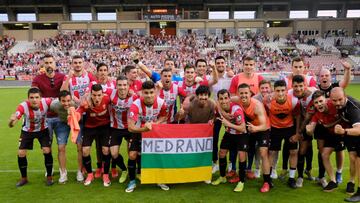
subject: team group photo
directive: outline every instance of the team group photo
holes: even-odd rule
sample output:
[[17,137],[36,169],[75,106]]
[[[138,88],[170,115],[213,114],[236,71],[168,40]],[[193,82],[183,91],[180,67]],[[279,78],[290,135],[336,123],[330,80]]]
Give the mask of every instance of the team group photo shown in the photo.
[[0,202],[36,202],[214,202],[263,202],[267,201],[286,202],[360,202],[360,2],[323,0],[298,2],[290,0],[282,2],[264,0],[253,3],[241,0],[237,1],[114,1],[82,0],[55,2],[26,0],[22,1],[0,1],[0,55],[1,131],[0,148],[4,149],[0,157]]

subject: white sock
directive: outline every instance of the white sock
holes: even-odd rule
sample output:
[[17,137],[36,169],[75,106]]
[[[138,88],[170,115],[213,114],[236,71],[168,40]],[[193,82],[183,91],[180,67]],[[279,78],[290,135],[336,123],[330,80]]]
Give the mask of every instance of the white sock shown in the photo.
[[291,178],[295,178],[296,170],[297,169],[290,169],[289,174],[290,179]]

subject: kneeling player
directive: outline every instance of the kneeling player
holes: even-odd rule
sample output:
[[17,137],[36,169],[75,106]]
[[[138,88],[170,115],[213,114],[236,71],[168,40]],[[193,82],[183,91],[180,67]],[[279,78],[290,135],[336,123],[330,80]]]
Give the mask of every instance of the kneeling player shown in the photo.
[[52,172],[53,164],[53,158],[51,152],[51,142],[48,129],[47,122],[45,122],[47,112],[51,103],[51,99],[41,98],[40,90],[37,88],[30,88],[28,91],[28,100],[23,102],[18,106],[16,111],[10,118],[9,124],[8,124],[10,128],[14,127],[17,121],[24,115],[24,121],[19,141],[18,160],[18,165],[21,173],[22,179],[15,185],[18,187],[22,186],[28,183],[27,174],[27,157],[26,159],[27,150],[33,150],[33,143],[34,139],[38,139],[42,149],[44,155],[45,161],[45,165],[47,173],[47,180],[46,184],[49,186],[53,184]]
[[220,106],[222,110],[232,115],[234,119],[230,121],[225,118],[221,116],[222,123],[226,129],[226,131],[221,142],[219,155],[220,177],[216,180],[211,183],[214,185],[218,185],[227,181],[226,177],[225,177],[227,161],[226,156],[227,152],[234,149],[238,151],[239,161],[239,173],[240,181],[234,190],[236,192],[241,192],[244,187],[245,176],[246,160],[246,153],[248,146],[249,136],[246,132],[245,120],[243,112],[240,106],[234,103],[230,102],[230,93],[225,89],[221,89],[217,94],[218,101]]

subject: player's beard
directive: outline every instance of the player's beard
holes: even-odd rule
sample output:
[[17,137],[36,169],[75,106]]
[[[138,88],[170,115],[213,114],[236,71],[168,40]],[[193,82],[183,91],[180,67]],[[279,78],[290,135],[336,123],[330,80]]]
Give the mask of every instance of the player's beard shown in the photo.
[[48,74],[52,74],[54,71],[51,67],[47,67],[46,70],[46,71]]

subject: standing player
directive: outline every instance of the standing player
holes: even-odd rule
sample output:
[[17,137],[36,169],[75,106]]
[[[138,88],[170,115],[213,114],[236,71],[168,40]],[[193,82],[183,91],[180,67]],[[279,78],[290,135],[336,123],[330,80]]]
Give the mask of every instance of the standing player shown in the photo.
[[[223,89],[227,89],[227,91],[230,87],[230,84],[233,77],[233,73],[227,72],[226,71],[226,62],[224,57],[223,56],[219,56],[215,58],[215,67],[218,75],[218,79],[217,83],[211,86],[211,90],[214,100],[217,101],[217,92]],[[213,175],[217,170],[218,172],[219,168],[218,164],[216,164],[218,160],[218,149],[219,135],[221,128],[222,124],[220,120],[219,119],[215,119],[214,123],[213,134],[213,155],[212,153],[213,160],[213,164],[212,171]],[[237,152],[233,153],[229,152],[231,153],[230,158],[230,160],[234,162],[232,165],[232,168],[235,172],[236,168],[236,163],[234,159],[236,160],[236,153]],[[212,78],[212,77],[208,78],[211,82]],[[235,174],[233,171],[232,175],[236,175],[236,171]]]
[[314,108],[312,102],[312,95],[316,88],[312,87],[307,87],[305,84],[305,78],[301,75],[294,75],[292,81],[292,86],[293,88],[289,90],[289,94],[294,97],[298,98],[300,105],[300,117],[296,117],[297,127],[296,129],[298,133],[295,140],[300,141],[299,153],[298,155],[297,164],[298,174],[298,178],[296,182],[296,187],[302,187],[303,183],[304,165],[306,153],[308,152],[309,146],[312,142],[312,137],[307,135],[305,132],[305,127],[308,123],[310,121],[311,117],[314,113]]
[[[264,79],[260,74],[256,73],[256,63],[255,59],[249,56],[246,57],[244,57],[243,62],[243,68],[244,72],[240,73],[232,78],[231,84],[229,90],[232,95],[235,96],[238,90],[238,86],[243,83],[245,83],[249,85],[251,90],[251,97],[259,92],[259,82]],[[255,148],[249,148],[248,153],[248,157],[253,157],[255,153]],[[251,179],[255,178],[255,174],[250,170],[248,171],[247,172],[247,176],[250,180]]]
[[[145,65],[140,61],[140,57],[138,52],[132,52],[130,56],[131,60],[150,78],[154,83],[156,83],[161,80],[161,74],[158,73],[158,72],[151,70]],[[182,81],[182,78],[176,74],[177,71],[175,66],[175,62],[173,59],[169,58],[166,58],[164,62],[164,68],[162,69],[171,69],[172,75],[172,76],[171,80],[175,82]]]
[[96,84],[91,87],[91,96],[89,100],[82,103],[82,105],[76,110],[81,114],[86,113],[86,119],[84,127],[82,147],[82,152],[83,156],[82,158],[84,167],[86,168],[88,175],[84,183],[85,186],[90,185],[94,178],[92,170],[90,153],[91,149],[92,142],[97,138],[101,141],[102,151],[102,155],[104,163],[103,185],[106,187],[110,186],[111,182],[110,181],[108,171],[109,173],[110,161],[111,157],[109,147],[109,141],[110,137],[109,132],[109,126],[110,120],[108,108],[110,101],[109,97],[104,93],[100,84]]
[[96,75],[97,81],[92,84],[101,84],[103,91],[105,92],[109,89],[116,89],[116,83],[109,75],[109,71],[108,67],[105,63],[101,63],[97,65],[96,70],[97,70]]
[[169,119],[168,117],[167,123],[173,123],[177,121],[175,121],[176,107],[176,103],[178,95],[179,95],[185,98],[186,94],[183,89],[173,82],[171,81],[172,79],[172,73],[171,69],[167,68],[161,71],[161,84],[162,88],[159,91],[159,97],[164,100],[168,109],[169,115],[168,113]]
[[[360,182],[360,169],[360,132],[360,102],[349,96],[346,96],[344,90],[340,87],[336,87],[331,90],[330,98],[337,109],[339,114],[344,121],[352,127],[344,128],[340,125],[336,125],[334,130],[336,134],[342,135],[344,136],[345,144],[349,152],[350,164],[350,181],[354,181],[357,173],[358,178],[358,182]],[[360,187],[358,186],[357,192],[350,197],[345,199],[346,201],[353,202],[360,202]],[[355,192],[354,188],[355,184],[352,182],[353,184],[348,183],[347,187],[346,192],[350,194]]]
[[307,75],[305,73],[305,67],[304,62],[300,57],[296,57],[292,59],[291,67],[292,69],[292,73],[283,79],[284,79],[287,85],[288,89],[294,88],[293,87],[292,82],[293,76],[298,75],[300,75],[304,77],[304,80],[305,86],[310,87],[316,87],[316,81],[313,76]]
[[226,155],[229,150],[236,150],[239,157],[239,174],[240,180],[235,189],[234,190],[235,192],[239,192],[243,191],[245,179],[246,156],[246,152],[249,145],[249,136],[246,132],[246,128],[245,123],[244,114],[240,106],[234,103],[230,102],[230,93],[225,89],[221,89],[217,94],[218,102],[222,110],[228,113],[233,116],[233,119],[229,120],[221,116],[221,121],[224,126],[226,130],[221,142],[219,155],[220,177],[216,180],[211,183],[214,185],[218,185],[221,183],[226,183],[227,180],[225,176],[227,162]]
[[264,101],[268,110],[271,125],[270,136],[270,163],[272,163],[278,153],[281,149],[281,143],[284,138],[286,149],[282,149],[284,150],[288,149],[290,152],[290,174],[288,184],[291,188],[295,188],[295,176],[297,160],[298,146],[297,134],[295,126],[293,117],[295,112],[298,107],[298,99],[288,94],[287,91],[286,82],[283,80],[279,80],[274,83],[274,96],[269,102],[267,98]]
[[250,85],[245,83],[241,83],[238,88],[238,93],[239,97],[234,99],[235,102],[239,104],[243,108],[245,116],[245,120],[247,121],[247,129],[250,134],[250,138],[255,140],[258,144],[261,159],[262,163],[262,168],[264,183],[259,192],[268,192],[272,184],[270,176],[270,164],[268,155],[269,139],[269,133],[270,124],[264,107],[262,103],[255,99],[250,97],[252,94]]
[[[36,87],[40,89],[42,97],[47,98],[57,98],[59,94],[65,75],[56,71],[56,62],[53,56],[49,54],[46,54],[43,59],[44,69],[45,67],[45,73],[38,75],[33,79],[31,87]],[[56,114],[48,110],[46,121],[47,122],[51,140],[53,140],[53,131],[57,137],[62,135],[62,129],[60,128],[61,122]],[[59,163],[60,167],[60,177],[59,182],[63,182],[61,177],[65,177],[66,171],[62,171],[61,169],[64,169],[63,162],[59,161],[64,160],[65,154],[64,147],[63,149],[64,144],[61,139],[57,139],[58,149]]]
[[138,71],[135,66],[134,66],[129,65],[124,68],[124,73],[128,80],[129,88],[130,88],[129,93],[130,95],[137,94],[141,91],[142,83],[139,79],[138,81]]
[[213,124],[213,122],[215,114],[215,106],[214,102],[210,99],[210,94],[211,94],[208,86],[206,86],[200,85],[196,90],[196,96],[191,98],[190,97],[190,102],[188,106],[184,104],[183,106],[178,113],[177,117],[179,121],[185,118],[187,118],[185,120],[189,123],[195,124],[196,123],[208,123]]
[[[326,98],[329,98],[331,89],[335,87],[341,87],[344,89],[347,87],[350,82],[351,74],[351,65],[345,61],[341,61],[342,64],[344,68],[344,75],[343,79],[337,82],[332,82],[331,73],[329,70],[324,68],[320,70],[319,75],[319,81],[318,88],[324,92]],[[336,181],[339,185],[342,181],[342,170],[344,162],[344,159],[345,155],[343,150],[337,149],[335,150],[339,150],[341,151],[336,151],[336,160],[337,166],[336,177]],[[318,143],[319,153],[321,153],[323,148],[323,140],[321,135],[326,134],[327,131],[320,125],[317,125],[315,129],[314,136],[316,139],[317,137]],[[325,170],[322,162],[319,162],[319,179],[321,180],[322,177],[324,177]],[[322,161],[322,159],[318,159],[318,161]],[[351,186],[351,181],[350,184]]]
[[254,95],[258,93],[259,91],[259,82],[264,79],[261,75],[256,73],[256,63],[254,58],[248,56],[243,59],[243,68],[244,72],[234,76],[231,82],[230,88],[229,90],[232,95],[236,95],[238,88],[239,85],[243,83],[249,84],[251,90],[251,94]]
[[63,184],[68,180],[66,166],[66,147],[68,139],[70,132],[70,128],[67,123],[68,115],[68,110],[70,107],[74,107],[74,104],[71,98],[71,95],[69,91],[65,90],[59,92],[59,94],[58,99],[52,101],[50,107],[51,111],[56,113],[58,117],[59,121],[56,126],[58,130],[56,131],[56,135],[58,146],[58,156],[59,164],[60,170],[59,168],[60,174],[59,183]]
[[[129,148],[129,152],[128,167],[129,177],[130,181],[125,191],[129,193],[134,191],[136,187],[135,175],[136,171],[136,159],[140,151],[141,153],[141,133],[144,132],[150,131],[152,124],[166,123],[167,117],[167,108],[164,100],[156,96],[154,83],[151,81],[147,81],[142,84],[142,97],[134,101],[130,108],[128,119],[128,128],[129,132],[133,133],[130,139]],[[169,186],[162,184],[158,184],[159,187],[164,190],[169,190]]]
[[[291,74],[284,78],[283,78],[286,82],[288,90],[289,89],[293,88],[293,77],[297,75],[301,75],[304,79],[304,86],[307,87],[316,87],[316,81],[314,77],[306,74],[305,71],[305,67],[303,59],[299,57],[295,57],[292,59],[291,66],[292,70]],[[313,154],[312,142],[308,142],[306,146],[308,148],[304,148],[300,150],[299,149],[299,153],[305,153],[305,156],[304,161],[300,161],[300,164],[304,165],[305,163],[305,157],[306,159],[306,168],[305,173],[311,181],[313,178],[311,174],[311,173]],[[283,151],[283,170],[280,176],[283,179],[285,175],[286,177],[287,169],[287,165],[289,154],[288,155],[288,150],[284,150],[286,151]],[[304,168],[304,166],[300,166],[300,168]],[[302,147],[300,142],[300,148]],[[298,156],[301,158],[303,157]]]
[[[260,167],[260,154],[259,150],[258,143],[254,144],[252,143],[257,140],[251,139],[250,142],[251,143],[250,147],[256,146],[255,147],[257,148],[254,149],[250,148],[250,150],[254,153],[248,153],[248,160],[247,171],[251,171],[254,157],[255,157],[255,178],[260,178],[261,174]],[[253,96],[254,99],[256,99],[262,103],[263,103],[263,99],[272,92],[271,82],[268,80],[264,79],[259,82],[259,93]],[[271,170],[271,177],[272,179],[275,175],[277,179],[276,169],[277,157],[275,154],[275,157],[272,162],[270,162],[271,167],[276,170]]]
[[[114,80],[112,80],[109,76],[108,66],[104,63],[99,63],[96,68],[97,71],[96,74],[97,81],[92,81],[89,87],[91,90],[91,86],[95,84],[101,84],[104,93],[105,92],[110,91],[114,89],[115,89],[116,84]],[[95,142],[96,144],[97,164],[97,168],[95,172],[95,178],[100,178],[103,171],[102,156],[102,147],[100,144],[101,141],[97,139]],[[112,162],[111,173],[112,171],[112,177],[114,178],[118,176],[118,173],[116,169],[116,164]]]
[[322,137],[322,148],[323,148],[321,152],[324,166],[329,176],[331,181],[325,185],[326,180],[324,177],[322,181],[325,192],[330,192],[337,188],[338,184],[333,171],[330,160],[330,156],[333,151],[339,149],[343,150],[344,148],[343,139],[338,135],[334,134],[334,126],[340,123],[341,119],[338,114],[337,110],[330,100],[327,100],[323,91],[317,89],[312,96],[313,103],[316,111],[314,115],[312,116],[311,121],[306,127],[307,134],[311,135],[314,133],[316,125],[321,125],[327,131],[323,131],[321,135]]
[[184,67],[184,76],[183,81],[179,81],[178,84],[179,88],[180,87],[186,92],[187,96],[192,95],[194,95],[196,90],[200,85],[209,86],[209,82],[207,81],[203,81],[199,83],[198,84],[195,80],[196,76],[195,69],[193,66],[188,65]]
[[209,81],[210,77],[209,75],[206,75],[207,69],[207,63],[205,59],[197,59],[195,63],[196,74],[198,78],[199,77],[204,81]]
[[46,122],[46,115],[49,109],[51,99],[41,98],[41,93],[39,89],[33,87],[28,90],[28,99],[20,104],[17,108],[16,112],[10,116],[10,120],[8,124],[10,128],[14,127],[17,121],[20,120],[23,115],[24,117],[24,121],[19,141],[18,159],[18,163],[19,169],[21,173],[21,180],[15,186],[20,187],[28,183],[27,174],[27,150],[33,150],[33,143],[34,139],[38,139],[42,149],[44,156],[47,175],[47,179],[46,183],[48,186],[53,185],[52,169],[53,167],[53,158],[51,152],[51,142],[49,134],[48,126]]
[[126,180],[128,174],[126,166],[125,167],[123,156],[119,153],[119,149],[121,145],[123,137],[126,141],[130,141],[131,134],[128,130],[128,120],[127,122],[129,110],[132,104],[138,97],[136,94],[129,96],[129,87],[127,79],[125,76],[119,76],[116,81],[116,89],[108,91],[110,96],[111,103],[110,108],[110,149],[113,161],[111,162],[121,168],[122,172],[121,176],[119,180],[120,183],[124,183]]
[[[83,58],[78,55],[74,55],[72,59],[71,69],[68,74],[64,79],[64,81],[61,87],[61,90],[65,90],[70,91],[73,100],[76,106],[79,106],[82,100],[85,100],[85,95],[91,82],[97,79],[90,73],[85,70]],[[81,142],[82,142],[81,138],[82,130],[81,130],[76,143],[77,143],[78,161],[77,181],[82,182],[84,179],[82,172],[81,173],[82,167],[82,147]],[[83,128],[83,119],[80,123],[80,127]]]

